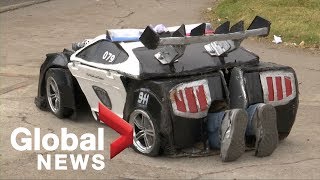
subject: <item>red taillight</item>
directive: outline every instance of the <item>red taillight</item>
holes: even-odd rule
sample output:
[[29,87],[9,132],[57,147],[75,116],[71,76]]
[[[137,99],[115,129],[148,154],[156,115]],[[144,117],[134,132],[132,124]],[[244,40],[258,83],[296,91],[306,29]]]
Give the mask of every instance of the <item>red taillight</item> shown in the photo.
[[278,105],[282,105],[287,103],[291,100],[296,96],[296,87],[294,86],[295,82],[294,74],[290,72],[278,71],[268,71],[266,72],[261,72],[260,74],[260,78],[263,90],[264,97],[264,101],[271,104]]
[[187,83],[182,83],[176,86],[170,90],[170,96],[174,114],[182,117],[195,118],[200,118],[205,117],[209,107],[211,103],[211,98],[207,80],[198,80],[200,81],[195,81]]

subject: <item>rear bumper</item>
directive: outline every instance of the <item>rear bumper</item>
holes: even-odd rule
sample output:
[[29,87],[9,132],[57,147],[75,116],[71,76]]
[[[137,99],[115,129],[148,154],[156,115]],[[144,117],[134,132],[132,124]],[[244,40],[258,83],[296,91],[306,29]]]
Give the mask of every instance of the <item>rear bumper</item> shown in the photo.
[[[295,120],[299,102],[299,98],[298,81],[295,72],[291,67],[270,63],[261,63],[258,65],[232,68],[230,78],[231,79],[225,78],[223,74],[219,72],[210,74],[205,76],[198,76],[193,78],[178,80],[181,82],[173,81],[176,84],[183,84],[201,79],[207,79],[209,83],[211,102],[209,112],[217,112],[229,109],[239,108],[246,109],[251,105],[259,103],[264,103],[273,105],[275,107],[277,114],[277,126],[280,138],[286,137],[290,132]],[[167,112],[171,114],[170,118],[172,122],[172,131],[174,147],[179,148],[190,147],[195,143],[206,139],[206,128],[205,117],[199,118],[194,118],[182,117],[175,114],[170,97],[165,105]],[[162,92],[170,92],[176,85],[165,85],[166,83],[163,84],[166,90]],[[272,91],[269,83],[268,85],[266,79],[272,79],[273,90]],[[221,101],[225,106],[221,107]]]
[[[194,76],[145,80],[135,82],[135,86],[150,90],[154,95],[159,106],[146,107],[152,114],[159,124],[163,146],[171,148],[182,148],[189,147],[205,138],[206,131],[205,118],[207,117],[200,114],[211,112],[216,112],[234,108],[241,108],[245,109],[252,104],[261,103],[270,103],[276,108],[277,114],[277,122],[279,134],[289,134],[295,120],[298,107],[298,82],[294,70],[290,67],[269,63],[261,63],[258,65],[236,67],[232,69],[230,77],[225,77],[221,71]],[[291,81],[291,93],[295,95],[287,101],[279,103],[269,102],[265,90],[268,89],[261,78],[262,74],[267,72],[272,74],[276,77],[282,74],[278,72],[291,73],[293,81]],[[61,68],[60,71],[64,71],[63,76],[63,81],[66,81],[68,91],[64,91],[68,98],[73,97],[74,93],[72,76],[68,70]],[[43,85],[39,85],[39,95],[35,99],[35,105],[44,110],[46,106]],[[134,105],[139,95],[139,90],[127,98],[127,104]],[[204,90],[205,100],[200,98],[201,88],[205,89],[204,83],[208,86],[208,90]],[[74,101],[69,99],[66,107],[75,107]],[[128,106],[128,110],[124,110],[127,117],[132,107]],[[40,79],[41,84],[44,84],[43,78]],[[287,98],[284,92],[282,99]],[[274,96],[278,95],[274,91]],[[287,89],[282,88],[283,92]],[[286,87],[285,83],[282,87]],[[204,103],[207,107],[204,108]]]
[[162,109],[160,117],[156,118],[160,120],[160,131],[168,145],[177,149],[189,147],[202,140],[206,131],[206,127],[204,123],[208,112],[217,107],[217,104],[228,106],[229,100],[229,96],[226,83],[222,72],[218,72],[210,73],[202,75],[176,78],[159,80],[151,80],[144,83],[144,87],[147,87],[158,96],[158,99],[163,100],[161,102]]

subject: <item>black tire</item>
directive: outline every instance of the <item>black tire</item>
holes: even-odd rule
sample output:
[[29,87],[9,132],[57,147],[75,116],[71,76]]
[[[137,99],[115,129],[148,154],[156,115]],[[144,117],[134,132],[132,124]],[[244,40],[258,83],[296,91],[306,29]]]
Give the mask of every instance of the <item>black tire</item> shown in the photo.
[[[155,119],[150,116],[150,113],[143,109],[136,109],[131,112],[131,113],[129,117],[129,122],[133,127],[134,134],[132,147],[135,151],[145,155],[153,157],[159,155],[161,142],[160,141],[160,133],[159,135],[160,130],[158,125]],[[139,118],[141,119],[140,123],[138,123]],[[140,135],[144,137],[139,138]],[[153,130],[153,133],[150,131]],[[153,134],[154,136],[151,135]]]
[[279,138],[280,142],[282,140],[284,140],[288,137],[289,133],[285,133],[281,132],[283,133],[279,132]]
[[64,118],[69,117],[73,112],[73,110],[69,108],[63,107],[61,96],[62,92],[61,91],[61,86],[63,86],[59,80],[57,73],[49,69],[46,74],[45,79],[45,93],[46,103],[49,110],[57,117],[61,119]]

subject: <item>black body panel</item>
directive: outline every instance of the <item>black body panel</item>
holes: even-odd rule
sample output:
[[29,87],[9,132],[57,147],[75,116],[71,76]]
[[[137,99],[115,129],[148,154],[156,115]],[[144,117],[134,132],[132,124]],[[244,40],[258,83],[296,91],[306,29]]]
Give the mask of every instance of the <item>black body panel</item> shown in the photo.
[[158,49],[152,50],[148,49],[144,47],[134,49],[133,51],[139,60],[141,69],[140,72],[140,78],[143,79],[155,78],[168,77],[181,76],[192,75],[217,71],[224,68],[230,68],[241,65],[245,64],[249,64],[253,65],[259,63],[259,57],[256,55],[242,48],[239,48],[221,57],[211,56],[207,53],[203,46],[207,43],[200,43],[196,44],[193,44],[186,46],[186,49],[183,55],[174,64],[174,72],[169,65],[163,65],[153,56],[158,52],[160,47]]
[[263,94],[261,93],[256,93],[258,92],[262,92],[262,87],[260,81],[260,74],[257,72],[253,72],[251,73],[246,73],[244,74],[245,84],[246,93],[248,100],[248,105],[257,104],[255,103],[263,102]]
[[[183,148],[188,147],[202,140],[203,134],[206,129],[204,123],[205,117],[197,119],[181,117],[176,115],[172,112],[173,110],[172,105],[171,107],[171,102],[168,102],[170,107],[171,113],[171,117],[173,122],[174,136],[175,147],[179,148]],[[202,79],[207,79],[209,87],[212,103],[213,105],[215,101],[224,101],[228,105],[227,98],[227,94],[225,86],[224,88],[223,80],[220,73],[214,73],[201,76],[197,76],[192,78],[180,80],[183,78],[176,79],[175,83],[181,83],[181,82],[185,83]],[[169,87],[172,88],[173,86]]]
[[[264,72],[281,71],[293,73],[295,80],[295,84],[292,85],[296,87],[296,96],[291,100],[287,103],[283,105],[274,105],[277,113],[277,125],[280,137],[287,136],[290,132],[296,117],[299,101],[298,81],[294,70],[290,67],[276,64],[272,63],[260,63],[256,66],[241,66],[233,69],[231,75],[229,87],[230,95],[230,108],[246,108],[253,104],[260,103],[264,103],[263,93],[261,81],[259,73]],[[245,91],[244,95],[241,89]]]
[[70,60],[70,57],[73,51],[65,50],[60,53],[47,54],[45,60],[41,66],[40,70],[38,88],[38,94],[36,98],[35,97],[35,102],[36,106],[42,110],[47,110],[46,89],[45,84],[46,82],[45,77],[48,70],[51,69],[60,76],[58,85],[62,92],[61,99],[63,99],[62,106],[75,110],[73,111],[75,114],[76,105],[78,104],[75,99],[81,99],[83,94],[77,82],[70,72],[67,66]]
[[[136,109],[142,109],[148,112],[149,116],[154,119],[160,129],[161,147],[163,149],[168,153],[174,151],[173,144],[173,136],[172,123],[169,109],[165,91],[161,85],[164,83],[148,80],[138,80],[123,78],[123,82],[125,86],[127,93],[126,101],[123,114],[123,118],[128,121],[131,113]],[[139,92],[148,93],[149,95],[149,99],[147,104],[138,104]]]
[[[199,80],[206,79],[208,82],[212,103],[218,101],[225,101],[225,104],[228,104],[228,94],[226,85],[223,82],[224,80],[220,72],[216,72],[197,76],[191,76],[176,78],[167,78],[148,80],[123,80],[124,84],[126,85],[128,94],[124,111],[124,119],[129,120],[130,113],[135,109],[139,108],[147,111],[152,117],[156,119],[160,128],[161,140],[161,146],[165,153],[171,154],[177,149],[191,146],[196,142],[200,141],[205,129],[203,124],[204,122],[204,118],[187,118],[178,116],[174,114],[172,104],[170,97],[170,90],[179,84],[187,83]],[[141,92],[148,93],[150,97],[147,105],[142,105],[138,103],[139,93]]]

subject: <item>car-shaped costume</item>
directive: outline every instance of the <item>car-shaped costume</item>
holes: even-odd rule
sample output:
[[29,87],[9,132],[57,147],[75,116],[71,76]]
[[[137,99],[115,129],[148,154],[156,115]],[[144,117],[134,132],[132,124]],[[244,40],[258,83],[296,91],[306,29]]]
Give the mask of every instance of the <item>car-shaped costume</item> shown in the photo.
[[295,120],[298,104],[298,84],[295,72],[291,67],[270,63],[260,62],[258,56],[239,46],[241,41],[249,36],[268,35],[271,22],[257,16],[248,29],[244,30],[242,21],[229,28],[229,22],[223,24],[213,31],[209,23],[166,28],[160,32],[149,26],[145,29],[120,29],[108,30],[106,34],[97,37],[74,45],[74,51],[65,50],[60,53],[47,54],[47,58],[41,66],[39,79],[38,94],[35,100],[36,105],[41,109],[48,109],[60,118],[76,115],[79,102],[85,98],[90,106],[93,116],[97,119],[99,101],[119,116],[131,123],[134,127],[134,149],[144,154],[152,156],[158,155],[161,151],[168,154],[174,154],[177,150],[193,146],[194,144],[203,140],[206,129],[205,123],[208,112],[217,112],[224,109],[245,108],[253,104],[260,103],[270,104],[275,107],[277,115],[277,125],[280,139],[287,137]]

